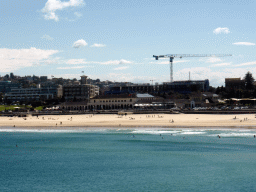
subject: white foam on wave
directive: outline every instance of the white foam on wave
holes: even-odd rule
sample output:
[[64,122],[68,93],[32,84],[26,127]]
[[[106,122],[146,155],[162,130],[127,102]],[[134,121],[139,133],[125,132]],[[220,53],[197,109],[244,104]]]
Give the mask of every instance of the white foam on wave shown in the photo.
[[131,129],[125,129],[107,128],[101,128],[97,127],[91,128],[71,128],[67,127],[67,128],[62,129],[58,129],[40,128],[32,128],[34,129],[28,128],[29,129],[23,128],[25,129],[17,128],[10,128],[0,129],[0,132],[16,132],[31,133],[35,132],[40,133],[127,133],[125,132],[129,133],[133,130]]
[[68,127],[61,129],[38,128],[34,127],[36,128],[30,129],[32,128],[4,128],[0,129],[0,132],[21,132],[26,133],[24,132],[31,133],[35,132],[40,133],[99,133],[108,134],[117,133],[124,134],[126,133],[131,134],[129,133],[136,134],[146,134],[157,135],[161,134],[166,135],[177,135],[175,136],[182,135],[200,135],[216,137],[218,134],[222,137],[252,137],[256,135],[256,131],[254,130],[242,129],[235,129],[237,130],[231,129],[190,129],[186,128],[184,129],[176,128],[178,129],[160,128],[146,128],[142,129],[142,128],[137,129],[131,128],[104,128],[100,127],[88,128],[79,127],[75,128]]
[[201,132],[195,131],[191,132],[193,131],[187,131],[185,132],[180,132],[180,134],[185,135],[194,135],[205,134],[205,132]]
[[151,129],[136,129],[138,130],[133,130],[132,133],[143,134],[156,134],[154,135],[161,134],[175,134],[180,132],[181,131],[173,130],[167,130]]
[[256,135],[256,133],[254,132],[248,133],[244,133],[232,132],[230,133],[220,133],[219,135],[222,137],[254,137],[252,136]]
[[251,132],[253,130],[243,129],[240,129],[236,131],[240,132]]
[[32,133],[30,132],[34,133],[32,132],[48,133],[65,133],[78,132],[82,132],[79,130],[70,130],[66,129],[60,130],[44,129],[0,129],[0,132],[25,132]]
[[49,133],[71,133],[88,132],[104,132],[109,131],[109,129],[93,128],[71,128],[67,127],[67,128],[62,129],[58,129],[40,128],[32,128],[34,129],[29,128],[25,129],[27,128],[22,129],[20,128],[6,128],[0,129],[0,132],[26,132],[30,133],[32,132]]
[[[152,129],[137,129],[133,131],[132,132],[132,133],[143,134],[165,134],[182,135],[197,135],[212,136],[216,136],[216,134],[219,135],[224,133],[222,132],[225,132],[234,131],[234,130],[228,129],[193,129],[189,128],[181,129],[154,129],[150,128]],[[217,130],[220,133],[216,133]],[[240,131],[238,130],[236,130],[236,131]]]

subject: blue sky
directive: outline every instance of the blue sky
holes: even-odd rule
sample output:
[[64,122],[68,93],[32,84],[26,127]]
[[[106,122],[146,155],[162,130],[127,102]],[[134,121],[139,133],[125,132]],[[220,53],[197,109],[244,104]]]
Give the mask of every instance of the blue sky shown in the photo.
[[0,1],[0,20],[1,24],[0,37],[0,76],[12,72],[16,75],[22,76],[26,75],[49,76],[80,79],[82,72],[91,78],[105,80],[140,83],[163,82],[167,82],[171,79],[168,59],[155,61],[152,55],[175,54],[232,54],[232,57],[201,57],[190,57],[174,60],[174,80],[188,80],[190,71],[192,80],[209,79],[212,86],[219,86],[224,85],[225,78],[238,77],[243,78],[246,72],[250,71],[256,79],[256,51],[255,47],[256,39],[255,31],[256,15],[255,8],[256,4],[255,0],[238,0],[234,1],[228,0],[160,0],[156,1],[148,0],[133,1],[129,0],[110,0],[106,1],[100,0],[43,0],[39,1],[31,0],[20,1],[16,0]]

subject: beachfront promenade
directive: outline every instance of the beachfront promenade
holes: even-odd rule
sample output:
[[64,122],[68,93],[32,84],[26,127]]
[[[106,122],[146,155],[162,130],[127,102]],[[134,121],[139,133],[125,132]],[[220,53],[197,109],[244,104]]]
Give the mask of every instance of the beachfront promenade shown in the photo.
[[256,114],[256,109],[252,108],[253,109],[233,110],[120,110],[109,110],[81,111],[68,111],[58,110],[42,111],[22,112],[8,112],[0,113],[0,116],[6,116],[11,117],[16,116],[21,117],[32,116],[53,115],[68,115],[97,114],[124,114],[122,115],[129,114],[179,114]]

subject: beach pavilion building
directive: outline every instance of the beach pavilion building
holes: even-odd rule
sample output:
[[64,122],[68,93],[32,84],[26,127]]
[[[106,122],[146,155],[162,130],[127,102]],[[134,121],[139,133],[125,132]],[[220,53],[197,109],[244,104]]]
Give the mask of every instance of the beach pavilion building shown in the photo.
[[131,110],[135,109],[139,110],[148,109],[169,109],[175,106],[175,105],[172,101],[166,100],[160,97],[155,97],[149,94],[137,94],[133,93],[135,94],[122,94],[116,95],[118,94],[108,95],[99,95],[87,101],[70,102],[66,102],[61,105],[61,108],[68,111],[84,111],[88,110],[92,111],[107,110],[111,110],[115,111],[120,110]]
[[84,111],[88,110],[92,111],[103,110],[109,110],[128,109],[132,109],[134,105],[134,104],[137,100],[136,94],[122,94],[118,95],[99,95],[95,97],[85,101],[71,102],[66,102],[61,105],[61,108],[68,111]]
[[136,94],[121,94],[117,95],[104,95],[96,96],[96,97],[92,99],[87,103],[88,109],[93,110],[106,110],[125,109],[132,109],[134,105],[134,104],[137,100],[137,98]]

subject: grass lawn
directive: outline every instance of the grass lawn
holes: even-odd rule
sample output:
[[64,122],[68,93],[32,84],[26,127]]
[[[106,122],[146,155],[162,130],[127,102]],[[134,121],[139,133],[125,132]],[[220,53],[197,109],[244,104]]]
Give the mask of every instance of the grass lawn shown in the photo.
[[36,107],[35,110],[39,110],[39,111],[43,110],[43,106],[38,106],[40,107]]
[[[15,111],[15,109],[18,109],[14,107],[19,107],[19,109],[25,109],[25,105],[9,105],[11,106],[7,105],[0,105],[0,112],[3,111],[8,110],[6,111],[10,110]],[[39,111],[43,110],[43,106],[38,106],[40,107],[36,107],[35,110],[39,110]],[[26,106],[27,109],[32,107],[27,105]]]
[[[20,109],[25,109],[25,106],[24,105],[9,105],[11,106],[5,105],[0,105],[0,111],[9,110],[15,111],[13,110],[17,109],[14,107],[20,107]],[[26,106],[27,108],[31,108],[27,106]]]

